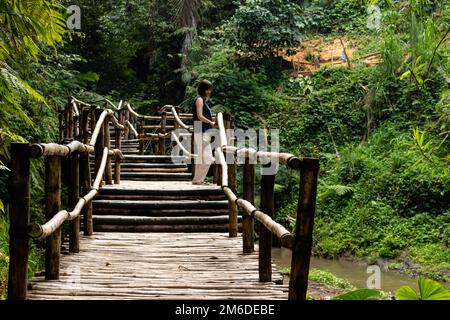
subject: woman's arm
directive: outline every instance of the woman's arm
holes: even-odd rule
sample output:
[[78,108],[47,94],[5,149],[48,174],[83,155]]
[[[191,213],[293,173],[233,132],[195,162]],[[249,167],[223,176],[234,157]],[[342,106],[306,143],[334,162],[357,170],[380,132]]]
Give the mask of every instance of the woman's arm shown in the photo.
[[215,122],[211,121],[203,115],[203,98],[198,98],[196,102],[196,106],[197,116],[202,122],[210,124],[212,126],[215,124],[213,123]]

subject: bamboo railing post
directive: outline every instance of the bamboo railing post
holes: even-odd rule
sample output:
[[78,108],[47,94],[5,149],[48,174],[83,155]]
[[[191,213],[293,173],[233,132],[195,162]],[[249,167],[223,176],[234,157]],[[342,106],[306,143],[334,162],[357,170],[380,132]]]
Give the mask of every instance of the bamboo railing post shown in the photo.
[[[139,134],[143,137],[145,133],[145,128],[144,130],[145,122],[145,118],[143,117],[140,118],[140,123]],[[143,139],[139,139],[139,154],[142,155],[144,154],[144,141]]]
[[72,115],[73,113],[73,138],[77,140],[79,139],[79,135],[80,133],[79,128],[80,118],[80,114],[75,114],[75,112],[74,108],[76,108],[76,103],[74,102],[72,102],[72,98],[69,98],[69,103],[71,110]]
[[29,250],[29,238],[27,233],[27,229],[30,218],[30,168],[29,143],[11,143],[11,169],[10,186],[9,191],[11,196],[10,205],[9,249],[10,262],[9,262],[8,285],[8,300],[25,300],[27,297],[28,260]]
[[222,168],[220,164],[216,164],[214,168],[214,183],[215,183],[220,186],[222,183]]
[[[255,199],[255,165],[250,163],[250,158],[246,156],[244,167],[243,178],[244,182],[243,189],[243,198],[253,204]],[[243,216],[242,228],[243,238],[243,254],[249,254],[254,252],[254,220],[252,216],[248,214],[244,213]]]
[[[96,175],[100,168],[104,147],[105,147],[104,142],[105,144],[104,133],[104,126],[99,132],[98,138],[97,138],[95,146],[95,169],[94,171]],[[99,109],[95,109],[96,120],[97,119],[99,119],[103,111],[102,109],[98,108]],[[100,183],[100,188],[102,185],[102,180]]]
[[[107,160],[105,171],[105,182],[108,186],[113,184],[112,171],[112,166],[111,155],[108,155]],[[108,150],[111,150],[110,136],[110,132],[109,117],[107,117],[103,125],[104,135],[104,146],[108,148]]]
[[[114,184],[120,184],[121,164],[121,159],[116,154],[115,159],[114,178]],[[123,131],[117,128],[115,130],[115,148],[121,150],[122,147],[121,146],[122,142],[121,131]]]
[[[69,184],[68,188],[69,198],[69,205],[70,211],[74,209],[79,200],[80,183],[79,168],[79,155],[77,151],[71,155],[69,163]],[[79,253],[80,233],[80,217],[78,217],[70,222],[69,245],[69,252]]]
[[[190,166],[189,167],[192,174],[192,180],[195,176],[195,166],[197,161],[200,161],[200,159],[199,159],[191,157],[189,159]],[[195,154],[195,143],[196,145],[195,136],[196,136],[194,130],[191,135],[191,143],[190,152],[191,154]]]
[[[89,154],[80,154],[80,169],[81,177],[80,177],[83,195],[87,194],[92,188],[92,184],[90,166]],[[93,233],[93,220],[92,216],[93,210],[92,201],[88,201],[85,205],[82,210],[83,219],[84,235],[87,236],[91,236]],[[82,114],[82,118],[81,122],[83,141],[87,145],[89,138],[88,124],[89,126],[88,119],[90,110],[84,110]]]
[[95,128],[96,121],[97,115],[97,111],[96,113],[97,107],[95,106],[91,106],[90,113],[90,130],[91,134],[92,134]]
[[[164,134],[166,133],[167,111],[163,111],[161,117],[161,133]],[[161,155],[165,155],[166,152],[165,147],[166,139],[163,137],[159,137],[158,141],[159,143],[159,154]]]
[[[130,111],[126,108],[124,111],[124,122],[125,124],[128,120],[129,122],[130,116]],[[128,126],[126,126],[125,131],[125,140],[129,140],[130,139],[129,134],[130,136],[130,130]]]
[[[259,245],[259,282],[268,282],[272,281],[271,253],[272,243],[272,232],[265,227],[264,225],[260,224]],[[261,211],[267,214],[268,216],[273,217],[274,209],[274,190],[275,174],[264,174],[261,178]],[[262,167],[270,167],[270,163],[269,165],[265,165]]]
[[[57,156],[49,156],[45,158],[45,192],[46,190],[45,199],[45,218],[47,222],[52,219],[54,215],[60,211],[61,201],[61,158]],[[45,280],[59,280],[60,258],[61,236],[61,226],[53,234],[46,238],[45,265]]]
[[122,130],[121,130],[117,128],[115,130],[115,149],[117,149],[121,150],[122,148]]
[[[232,189],[233,193],[236,194],[237,187],[236,182],[236,161],[234,152],[227,152],[226,156],[228,176],[228,187]],[[237,237],[238,233],[238,205],[234,202],[230,201],[228,202],[229,218],[229,237]],[[224,125],[226,130],[230,130],[234,129],[234,123],[231,114],[225,112],[224,117]],[[227,132],[228,145],[234,146],[234,140],[232,140],[233,136]]]
[[289,300],[306,300],[306,296],[308,284],[308,278],[310,261],[312,246],[312,236],[316,201],[317,189],[317,183],[319,167],[319,159],[304,158],[302,166],[300,170],[300,185],[295,234],[294,246],[292,251],[291,274],[289,284]]

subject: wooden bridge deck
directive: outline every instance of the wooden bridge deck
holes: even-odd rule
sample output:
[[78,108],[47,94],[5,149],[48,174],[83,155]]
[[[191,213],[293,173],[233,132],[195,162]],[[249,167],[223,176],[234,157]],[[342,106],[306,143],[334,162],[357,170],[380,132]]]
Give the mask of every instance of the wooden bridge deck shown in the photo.
[[278,273],[273,265],[273,282],[263,283],[258,282],[258,252],[248,255],[242,254],[242,237],[230,238],[224,233],[96,233],[90,237],[81,236],[80,253],[70,254],[66,251],[61,257],[60,280],[45,280],[43,276],[36,277],[32,280],[27,299],[193,299],[288,299],[288,285],[282,285],[282,275]]

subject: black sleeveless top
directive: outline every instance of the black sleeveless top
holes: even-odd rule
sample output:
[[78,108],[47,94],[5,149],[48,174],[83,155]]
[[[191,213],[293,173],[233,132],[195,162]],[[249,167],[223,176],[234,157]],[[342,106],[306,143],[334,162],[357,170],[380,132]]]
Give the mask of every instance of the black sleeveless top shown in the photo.
[[[203,109],[203,116],[212,121],[212,115],[210,107],[204,98]],[[196,102],[200,96],[196,96],[192,107],[193,121],[202,121],[198,118],[197,113],[196,106]],[[211,128],[210,124],[209,124],[202,122],[202,132],[204,132]]]

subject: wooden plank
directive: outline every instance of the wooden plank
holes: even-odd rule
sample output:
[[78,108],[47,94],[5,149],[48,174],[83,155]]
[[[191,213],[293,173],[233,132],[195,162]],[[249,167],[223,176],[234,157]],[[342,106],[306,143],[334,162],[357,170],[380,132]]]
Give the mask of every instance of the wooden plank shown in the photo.
[[28,297],[32,299],[183,299],[286,299],[288,294],[288,285],[275,284],[282,282],[282,275],[276,271],[276,267],[272,263],[273,282],[259,283],[257,253],[243,255],[242,250],[242,237],[239,233],[237,238],[228,238],[226,226],[223,233],[96,233],[90,237],[81,236],[82,253],[74,254],[62,254],[60,280],[46,281],[42,275],[33,278]]

